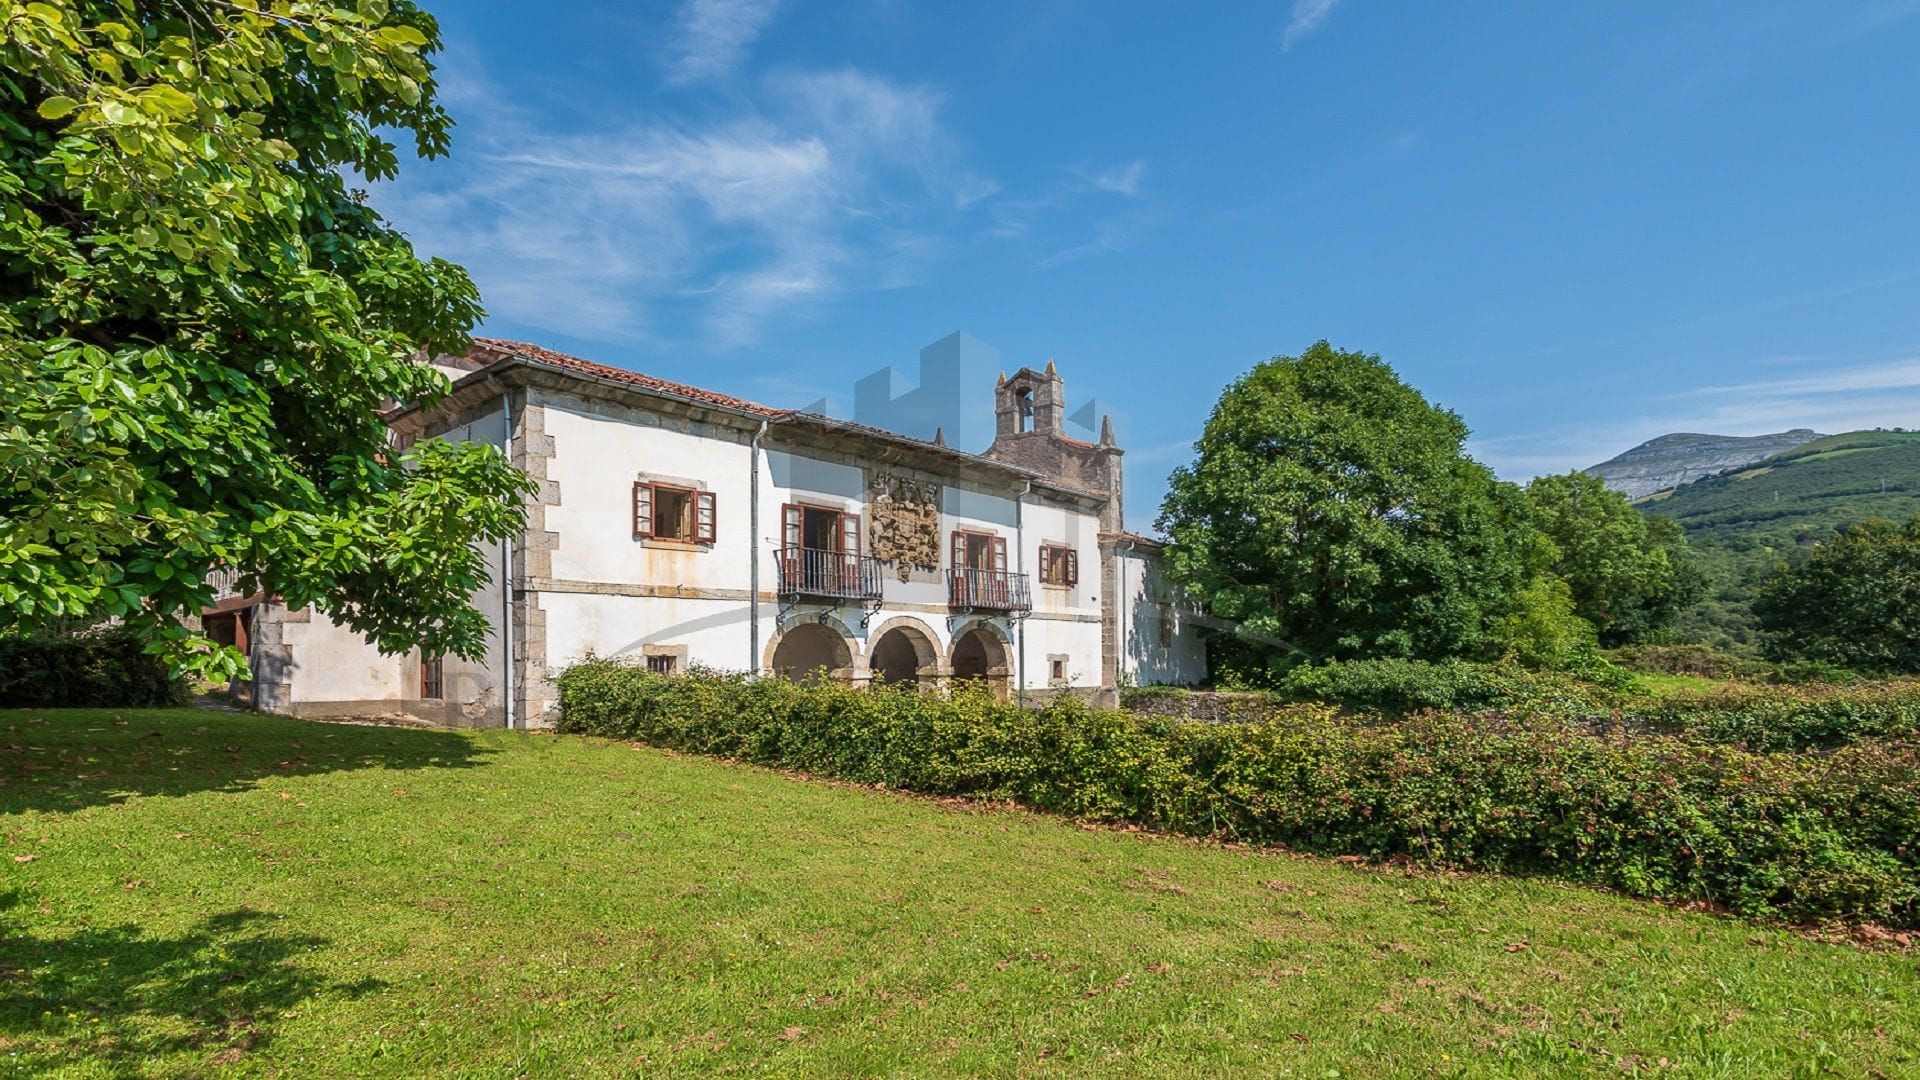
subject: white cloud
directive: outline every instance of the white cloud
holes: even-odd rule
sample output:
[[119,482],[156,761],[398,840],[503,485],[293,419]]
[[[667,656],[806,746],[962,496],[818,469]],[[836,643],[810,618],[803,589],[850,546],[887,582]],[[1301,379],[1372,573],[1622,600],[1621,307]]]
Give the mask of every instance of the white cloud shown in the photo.
[[1327,20],[1341,0],[1294,0],[1287,25],[1282,34],[1282,49],[1289,49],[1300,39],[1320,28]]
[[1087,179],[1099,190],[1131,197],[1138,196],[1146,165],[1144,160],[1136,159],[1128,163],[1088,175]]
[[700,126],[614,117],[588,132],[554,133],[511,106],[491,109],[492,89],[472,88],[462,151],[449,166],[417,169],[374,192],[379,203],[422,249],[468,265],[494,315],[568,335],[610,340],[673,339],[687,320],[711,344],[726,347],[752,343],[770,319],[851,289],[896,287],[910,281],[937,249],[925,234],[966,198],[981,199],[989,182],[964,169],[940,121],[941,94],[851,71],[785,74],[769,84],[779,109]]
[[674,48],[668,71],[671,81],[683,84],[724,77],[734,71],[743,60],[749,48],[775,16],[780,5],[778,0],[687,0],[676,17]]

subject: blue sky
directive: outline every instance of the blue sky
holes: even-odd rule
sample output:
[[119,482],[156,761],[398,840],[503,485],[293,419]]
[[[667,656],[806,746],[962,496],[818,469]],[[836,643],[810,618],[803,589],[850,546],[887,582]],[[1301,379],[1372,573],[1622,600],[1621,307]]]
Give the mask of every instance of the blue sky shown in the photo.
[[485,331],[793,407],[824,397],[845,409],[854,380],[958,329],[998,346],[1009,368],[1056,359],[1074,404],[1091,395],[1126,416],[1130,523],[1144,527],[1223,385],[1255,363],[1321,339],[1382,355],[1429,397],[1466,417],[1474,454],[1513,480],[1587,464],[1674,429],[1741,434],[1920,422],[1920,0],[1831,3],[1390,4],[1367,0],[1188,5],[1087,2],[927,5],[891,0],[687,0],[678,4],[429,2],[444,26],[444,99],[459,123],[452,158],[414,164],[372,197],[424,250],[468,265],[492,313]]

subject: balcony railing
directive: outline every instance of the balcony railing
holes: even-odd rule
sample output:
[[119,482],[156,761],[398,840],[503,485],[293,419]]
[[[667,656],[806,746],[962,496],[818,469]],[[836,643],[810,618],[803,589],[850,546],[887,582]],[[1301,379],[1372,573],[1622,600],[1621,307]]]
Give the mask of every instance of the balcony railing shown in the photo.
[[781,547],[778,552],[779,594],[788,597],[808,597],[860,601],[876,601],[882,597],[882,570],[879,560],[872,557],[811,548]]
[[1020,573],[962,568],[948,571],[950,606],[980,610],[1023,612],[1031,610],[1028,575]]

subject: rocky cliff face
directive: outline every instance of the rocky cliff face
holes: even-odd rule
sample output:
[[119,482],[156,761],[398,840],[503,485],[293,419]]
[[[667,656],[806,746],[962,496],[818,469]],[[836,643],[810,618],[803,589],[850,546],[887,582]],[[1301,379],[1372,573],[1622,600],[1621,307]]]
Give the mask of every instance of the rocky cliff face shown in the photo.
[[1785,432],[1748,437],[1687,433],[1668,434],[1648,441],[1602,463],[1584,470],[1634,499],[1730,469],[1744,466],[1825,436],[1808,429],[1795,429]]

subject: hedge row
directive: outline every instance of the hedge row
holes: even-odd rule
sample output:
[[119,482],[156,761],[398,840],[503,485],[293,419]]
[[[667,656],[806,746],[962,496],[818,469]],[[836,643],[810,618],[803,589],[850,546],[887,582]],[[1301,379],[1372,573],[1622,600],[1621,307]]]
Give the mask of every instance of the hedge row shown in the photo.
[[574,664],[559,677],[563,730],[626,739],[923,793],[1001,799],[1092,820],[1127,821],[1180,833],[1481,870],[1546,874],[1648,897],[1709,901],[1745,914],[1801,920],[1848,918],[1912,927],[1920,921],[1920,742],[1864,739],[1830,752],[1762,754],[1682,736],[1600,733],[1556,717],[1505,718],[1495,725],[1461,714],[1431,713],[1361,725],[1324,706],[1290,705],[1257,724],[1211,725],[1097,710],[1064,698],[1032,711],[965,692],[945,697],[699,675],[660,677],[614,661]]
[[1734,744],[1759,752],[1833,748],[1864,739],[1914,736],[1920,733],[1920,683],[1900,682],[1822,689],[1770,686],[1732,692],[1632,702],[1615,714],[1593,716],[1596,727],[1618,727],[1630,732],[1677,734],[1699,741]]
[[1283,692],[1220,696],[1168,688],[1143,688],[1123,692],[1122,702],[1130,711],[1221,722],[1259,722],[1307,701],[1341,707],[1365,723],[1369,714],[1404,715],[1428,709],[1480,713],[1487,724],[1518,716],[1560,718],[1595,730],[1682,735],[1701,741],[1731,744],[1762,752],[1836,747],[1859,739],[1920,734],[1920,680],[1888,680],[1842,685],[1737,684],[1736,688],[1657,699],[1555,673],[1532,672],[1510,666],[1457,661],[1436,663],[1396,659],[1330,663],[1295,670]]
[[122,626],[66,634],[50,633],[0,637],[0,707],[18,708],[103,707],[161,707],[185,704],[190,695],[184,682],[174,677],[165,663],[144,652],[145,640]]

